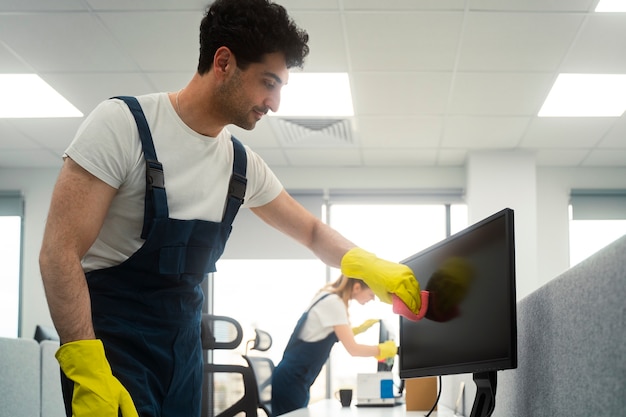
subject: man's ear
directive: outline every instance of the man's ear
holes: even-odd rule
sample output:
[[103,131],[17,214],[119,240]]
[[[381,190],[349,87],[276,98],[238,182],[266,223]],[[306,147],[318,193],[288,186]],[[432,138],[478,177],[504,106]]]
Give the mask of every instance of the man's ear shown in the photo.
[[222,46],[216,50],[213,63],[213,68],[216,74],[225,75],[232,67],[236,66],[236,61],[234,55],[230,49],[224,46]]

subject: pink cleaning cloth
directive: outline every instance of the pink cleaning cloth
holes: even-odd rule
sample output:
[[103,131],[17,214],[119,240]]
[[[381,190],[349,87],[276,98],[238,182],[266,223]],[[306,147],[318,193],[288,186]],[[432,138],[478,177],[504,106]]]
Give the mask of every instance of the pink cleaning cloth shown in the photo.
[[421,307],[419,313],[415,314],[396,294],[392,294],[392,309],[395,314],[398,314],[412,321],[418,321],[422,319],[426,315],[428,308],[429,296],[429,292],[422,290],[421,293]]

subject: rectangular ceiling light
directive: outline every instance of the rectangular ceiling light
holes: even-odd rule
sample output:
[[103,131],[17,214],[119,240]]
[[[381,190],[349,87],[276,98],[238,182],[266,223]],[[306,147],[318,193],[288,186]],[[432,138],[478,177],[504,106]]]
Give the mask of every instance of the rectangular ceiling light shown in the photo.
[[0,118],[47,118],[70,117],[83,117],[82,113],[36,74],[0,74]]
[[620,117],[626,109],[626,74],[559,74],[550,92],[538,114],[539,117]]
[[281,102],[278,112],[271,114],[277,116],[344,117],[353,116],[354,112],[348,73],[301,73],[290,73],[288,83],[281,89]]
[[626,1],[622,0],[600,0],[596,7],[595,12],[626,12]]

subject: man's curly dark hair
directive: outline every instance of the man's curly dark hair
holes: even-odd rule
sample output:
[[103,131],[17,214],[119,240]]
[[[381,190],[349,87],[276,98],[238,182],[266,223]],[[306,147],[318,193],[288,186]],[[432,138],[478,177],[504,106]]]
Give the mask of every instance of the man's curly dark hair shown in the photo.
[[246,69],[249,64],[261,62],[265,54],[277,52],[282,52],[285,56],[287,68],[302,67],[304,63],[304,58],[309,54],[309,48],[307,44],[309,37],[306,31],[298,27],[288,14],[284,7],[267,0],[217,0],[208,7],[200,26],[200,53],[198,67],[198,73],[203,74],[208,72],[211,68],[216,50],[220,47],[225,46],[231,50],[237,59],[237,66],[241,69]]

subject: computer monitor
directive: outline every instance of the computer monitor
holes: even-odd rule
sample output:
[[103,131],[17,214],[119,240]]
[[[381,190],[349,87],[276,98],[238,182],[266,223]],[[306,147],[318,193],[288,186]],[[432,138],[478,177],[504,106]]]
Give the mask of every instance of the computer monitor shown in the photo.
[[[411,268],[422,289],[430,290],[430,304],[426,318],[415,322],[401,316],[400,323],[399,373],[401,379],[467,373],[472,373],[477,389],[471,417],[490,416],[495,407],[496,371],[517,368],[517,340],[514,229],[513,209],[505,209],[402,261]],[[457,305],[438,305],[442,298],[449,299],[451,294],[445,294],[447,278],[454,280],[458,274],[467,282],[467,288],[457,299]]]

